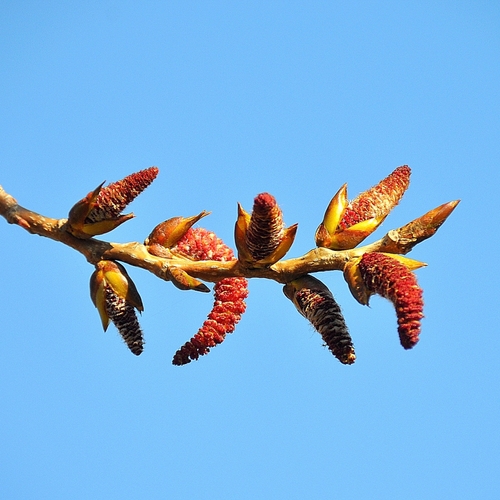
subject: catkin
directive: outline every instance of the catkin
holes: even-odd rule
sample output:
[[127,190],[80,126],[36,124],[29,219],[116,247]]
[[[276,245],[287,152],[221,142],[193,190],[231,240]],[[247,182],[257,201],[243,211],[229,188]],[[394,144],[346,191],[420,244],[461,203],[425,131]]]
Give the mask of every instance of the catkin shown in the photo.
[[364,254],[359,264],[359,269],[366,287],[369,292],[378,294],[390,300],[394,305],[396,312],[398,324],[398,331],[401,344],[405,349],[411,349],[418,341],[421,328],[421,320],[423,316],[423,304],[422,291],[417,282],[415,275],[406,266],[395,259],[381,253],[374,252]]
[[150,167],[132,174],[101,189],[97,197],[95,206],[87,216],[86,222],[91,223],[116,218],[124,209],[130,203],[153,182],[160,170],[156,167]]
[[406,164],[397,168],[388,176],[382,180],[375,186],[357,196],[354,200],[351,201],[346,209],[339,225],[342,229],[346,229],[359,222],[376,217],[384,217],[398,204],[409,185],[410,180],[411,170]]
[[118,296],[109,285],[105,285],[105,290],[106,310],[109,317],[116,327],[125,342],[133,354],[138,355],[142,353],[144,344],[143,335],[133,306],[127,303],[125,299]]
[[278,205],[274,197],[268,193],[261,193],[255,198],[251,217],[246,236],[246,243],[249,251],[253,258],[257,261],[264,259],[272,254],[280,244],[283,238],[285,228],[281,210]]
[[[225,278],[214,285],[214,304],[211,311],[198,332],[175,353],[172,363],[176,365],[183,365],[199,358],[199,356],[207,354],[211,348],[224,341],[226,334],[233,332],[246,308],[244,300],[248,295],[247,279],[243,278]],[[213,260],[224,261],[233,259],[233,252],[214,233],[202,228],[190,228],[172,250],[173,253],[180,253],[188,256],[196,260]]]

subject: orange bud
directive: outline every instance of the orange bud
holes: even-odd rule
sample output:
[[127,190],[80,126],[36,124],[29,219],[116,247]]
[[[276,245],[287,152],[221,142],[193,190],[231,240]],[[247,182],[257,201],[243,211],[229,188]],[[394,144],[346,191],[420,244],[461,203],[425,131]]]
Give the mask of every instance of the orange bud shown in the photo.
[[417,244],[434,235],[444,222],[457,206],[460,200],[456,200],[441,205],[398,229],[389,232],[388,236],[383,241],[380,251],[403,253],[407,253]]
[[157,225],[145,241],[145,246],[154,245],[160,245],[165,248],[169,249],[176,245],[177,243],[195,223],[204,217],[210,214],[210,212],[204,211],[197,215],[189,217],[177,217],[171,218]]
[[343,272],[345,281],[346,281],[353,296],[360,304],[367,305],[369,300],[370,293],[367,289],[359,269],[359,264],[361,257],[350,260],[346,264]]
[[250,263],[254,260],[247,245],[246,240],[246,235],[250,221],[251,215],[243,209],[240,203],[238,203],[238,213],[237,220],[235,224],[235,242],[238,253],[238,258],[241,262]]
[[189,275],[188,273],[181,269],[175,266],[169,266],[168,269],[169,276],[173,284],[178,288],[182,290],[194,290],[204,292],[209,292],[210,290],[205,284]]

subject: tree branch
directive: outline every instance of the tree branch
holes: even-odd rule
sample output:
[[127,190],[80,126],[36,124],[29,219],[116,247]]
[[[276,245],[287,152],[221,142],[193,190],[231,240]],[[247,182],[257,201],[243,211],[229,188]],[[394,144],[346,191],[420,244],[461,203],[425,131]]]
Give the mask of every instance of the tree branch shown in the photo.
[[402,256],[419,243],[432,236],[456,207],[458,200],[443,204],[370,244],[357,247],[374,232],[398,203],[409,185],[411,169],[404,164],[376,185],[349,202],[346,184],[333,197],[315,234],[316,247],[298,258],[283,259],[294,242],[297,224],[285,228],[282,212],[275,198],[269,192],[255,196],[252,213],[248,213],[239,204],[234,236],[236,254],[212,232],[192,226],[209,213],[204,211],[192,217],[173,217],[157,225],[143,242],[116,243],[103,241],[95,237],[109,232],[131,218],[134,214],[122,214],[125,207],[155,179],[159,170],[153,166],[130,175],[105,187],[101,184],[72,206],[66,219],[49,218],[23,207],[0,186],[0,213],[9,223],[17,225],[29,232],[60,242],[81,253],[95,268],[90,279],[90,294],[105,330],[112,321],[132,353],[138,356],[143,350],[143,334],[135,312],[144,309],[138,290],[120,262],[144,269],[183,290],[210,291],[203,282],[214,282],[214,305],[199,331],[175,353],[172,364],[183,365],[207,353],[233,331],[246,308],[245,299],[248,294],[247,278],[265,278],[284,284],[283,291],[299,312],[310,321],[332,353],[342,364],[353,364],[356,358],[352,341],[340,309],[328,287],[311,274],[326,271],[341,271],[354,298],[365,306],[373,293],[393,301],[398,319],[400,342],[405,349],[412,348],[418,341],[423,310],[422,292],[412,271],[426,264]]
[[[407,253],[417,244],[425,238],[420,234],[408,234],[407,226],[415,225],[415,221],[401,228],[390,231],[382,238],[371,244],[348,250],[336,251],[321,247],[313,249],[300,257],[282,260],[269,267],[259,268],[252,268],[244,266],[236,259],[229,261],[214,261],[210,260],[196,261],[175,255],[170,258],[159,257],[149,253],[146,246],[138,242],[120,243],[106,242],[95,238],[81,239],[74,236],[67,231],[67,219],[56,219],[46,217],[23,207],[0,186],[0,213],[9,223],[18,225],[32,234],[36,234],[62,243],[81,253],[89,263],[96,265],[100,260],[111,260],[120,261],[147,270],[163,280],[170,281],[169,267],[174,266],[203,281],[216,282],[229,277],[262,278],[269,279],[282,283],[287,283],[304,274],[326,271],[343,270],[347,262],[368,252],[386,251],[392,253]],[[459,202],[455,201],[437,208],[446,207],[446,215],[439,226]],[[417,220],[425,219],[435,209]]]

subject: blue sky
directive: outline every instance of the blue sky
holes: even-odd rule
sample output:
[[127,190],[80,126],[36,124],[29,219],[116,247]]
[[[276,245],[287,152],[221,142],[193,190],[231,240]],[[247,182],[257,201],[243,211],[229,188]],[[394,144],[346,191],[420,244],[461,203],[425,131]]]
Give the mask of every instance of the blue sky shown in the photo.
[[211,295],[180,291],[141,270],[129,269],[146,306],[141,322],[148,343],[141,357],[132,356],[112,326],[105,334],[89,296],[88,281],[93,268],[75,251],[0,221],[2,296],[0,306],[4,347],[0,352],[0,497],[12,499],[50,498],[329,499],[494,499],[500,495],[499,437],[498,290],[495,254],[500,152],[500,7],[495,1],[373,2],[115,2],[3,2],[0,17],[0,184],[26,207],[51,217],[65,217],[71,205],[104,180],[111,182],[154,164],[161,168],[157,181],[130,206],[137,216],[109,235],[111,241],[142,241],[158,222],[174,216],[213,211],[202,223],[231,245],[237,202],[250,209],[255,195],[266,190],[279,200],[287,224],[300,223],[296,241],[288,256],[299,256],[314,247],[314,232],[332,195],[347,181],[352,198],[404,163],[412,167],[412,185],[375,238],[449,200],[463,200],[435,237],[419,245],[409,256],[429,263],[417,272],[426,304],[420,343],[410,352],[400,348],[392,305],[376,296],[368,309],[352,299],[340,273],[321,274],[342,307],[356,347],[357,361],[353,366],[340,365],[274,282],[252,280],[247,311],[234,334],[200,361],[183,367],[171,366],[172,353],[195,333],[211,307]]

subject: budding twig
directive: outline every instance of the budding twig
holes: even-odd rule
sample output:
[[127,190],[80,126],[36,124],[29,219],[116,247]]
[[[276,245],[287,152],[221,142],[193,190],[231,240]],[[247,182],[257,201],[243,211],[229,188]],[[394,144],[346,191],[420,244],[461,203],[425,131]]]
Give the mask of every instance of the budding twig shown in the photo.
[[412,250],[417,244],[434,235],[458,204],[458,200],[443,204],[370,244],[356,247],[367,237],[373,233],[400,200],[409,185],[410,168],[402,165],[372,188],[348,203],[346,184],[339,190],[330,203],[315,235],[316,247],[300,257],[284,259],[294,240],[298,224],[286,228],[276,199],[268,193],[261,193],[255,199],[251,215],[239,205],[234,235],[239,258],[212,232],[191,226],[210,213],[204,211],[193,217],[175,217],[157,225],[143,243],[115,243],[98,240],[95,236],[111,231],[131,218],[133,214],[121,214],[122,210],[156,178],[159,169],[150,167],[104,187],[103,183],[73,206],[67,219],[49,218],[20,206],[0,185],[0,213],[7,221],[35,234],[60,242],[81,253],[96,269],[91,279],[91,297],[99,311],[104,329],[112,320],[134,355],[142,353],[143,337],[135,312],[144,310],[135,286],[120,262],[144,269],[183,290],[210,291],[203,282],[214,282],[214,306],[199,331],[175,353],[173,364],[185,364],[205,354],[232,332],[245,309],[247,278],[265,278],[284,284],[285,294],[318,331],[333,354],[345,365],[355,361],[353,345],[339,307],[327,287],[310,274],[334,270],[342,271],[353,295],[362,304],[367,304],[370,294],[378,293],[394,303],[398,319],[398,329],[402,345],[408,349],[417,344],[423,312],[422,294],[412,271],[426,264],[401,256]]

